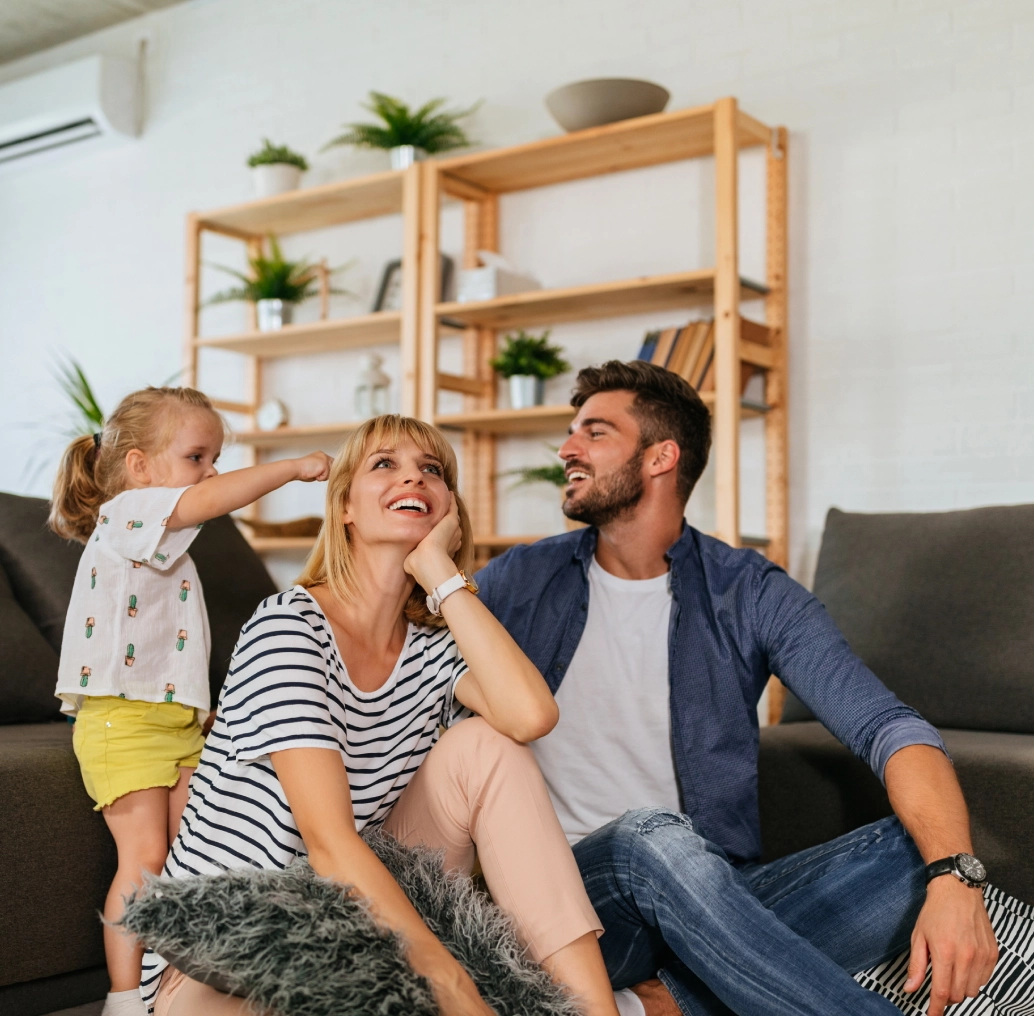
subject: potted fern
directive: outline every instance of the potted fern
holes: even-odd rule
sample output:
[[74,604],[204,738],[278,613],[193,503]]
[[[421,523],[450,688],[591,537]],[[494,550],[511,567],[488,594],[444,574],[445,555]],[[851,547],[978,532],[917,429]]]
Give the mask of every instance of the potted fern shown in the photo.
[[[249,272],[244,273],[220,264],[211,266],[236,277],[242,284],[220,292],[205,302],[211,304],[235,301],[255,302],[258,316],[259,331],[276,331],[291,322],[294,306],[315,294],[322,267],[304,260],[294,261],[285,260],[277,238],[271,235],[269,239],[270,254],[259,253],[248,258]],[[331,293],[353,296],[347,290],[332,288]],[[332,274],[350,267],[350,263],[328,271]]]
[[506,336],[506,343],[499,356],[490,362],[493,369],[509,381],[511,404],[515,410],[544,404],[544,380],[568,372],[572,367],[561,355],[563,351],[561,347],[548,345],[549,329],[539,336],[534,336],[521,329],[514,335]]
[[392,169],[404,169],[429,155],[469,146],[471,142],[457,122],[475,112],[480,103],[465,110],[444,110],[445,99],[433,99],[414,110],[397,98],[371,90],[368,103],[364,107],[379,118],[380,123],[349,123],[347,132],[329,141],[323,150],[338,145],[344,145],[389,150]]
[[[561,505],[563,504],[568,483],[564,462],[556,462],[550,465],[542,466],[528,466],[508,471],[501,475],[513,475],[519,477],[514,487],[538,483],[544,483],[554,487],[560,492]],[[568,531],[583,527],[585,524],[565,517],[565,523]],[[551,451],[556,453],[558,449],[551,447]]]
[[262,148],[252,154],[247,161],[247,165],[251,168],[253,184],[256,196],[265,197],[287,192],[298,188],[301,174],[309,169],[305,158],[285,145],[275,145],[266,137]]

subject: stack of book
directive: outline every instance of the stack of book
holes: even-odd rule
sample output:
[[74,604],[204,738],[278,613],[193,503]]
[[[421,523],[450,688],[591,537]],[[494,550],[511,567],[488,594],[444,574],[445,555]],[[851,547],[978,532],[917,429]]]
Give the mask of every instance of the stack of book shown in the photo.
[[[691,322],[682,327],[647,332],[637,357],[677,373],[699,392],[714,391],[714,364],[715,342],[713,318]],[[756,369],[752,365],[744,363],[741,367],[741,392],[745,390]]]

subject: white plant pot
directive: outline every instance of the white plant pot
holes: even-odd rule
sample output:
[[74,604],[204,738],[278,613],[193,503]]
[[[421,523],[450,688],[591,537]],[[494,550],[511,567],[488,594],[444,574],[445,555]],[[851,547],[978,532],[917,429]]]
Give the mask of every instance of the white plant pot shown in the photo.
[[427,154],[424,150],[411,145],[404,145],[389,149],[392,170],[404,170],[416,162],[426,160]]
[[299,167],[285,163],[274,163],[255,166],[251,169],[254,190],[257,197],[267,197],[291,191],[299,187],[302,171]]
[[264,299],[256,302],[258,330],[264,332],[279,330],[286,324],[291,324],[294,305],[279,299]]
[[508,379],[510,392],[511,407],[515,409],[523,409],[544,404],[544,379],[531,375],[513,375]]

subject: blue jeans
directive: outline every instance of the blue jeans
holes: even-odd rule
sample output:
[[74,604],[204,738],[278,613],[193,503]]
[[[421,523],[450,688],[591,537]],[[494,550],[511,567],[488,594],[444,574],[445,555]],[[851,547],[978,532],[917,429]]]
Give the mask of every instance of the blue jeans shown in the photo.
[[883,819],[824,844],[766,864],[732,864],[721,849],[696,833],[689,817],[657,808],[629,812],[586,837],[573,848],[588,894],[605,929],[600,944],[614,988],[622,988],[659,975],[685,1016],[901,1016],[894,1004],[856,984],[851,974],[898,955],[909,947],[911,933],[925,898],[924,865],[916,846],[896,818]]

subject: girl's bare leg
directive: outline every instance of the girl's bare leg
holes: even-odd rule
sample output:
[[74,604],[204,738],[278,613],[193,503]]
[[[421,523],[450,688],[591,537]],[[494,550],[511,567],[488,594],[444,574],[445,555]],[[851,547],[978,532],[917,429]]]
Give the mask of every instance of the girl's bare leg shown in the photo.
[[[123,914],[123,899],[142,884],[144,872],[160,873],[168,853],[169,788],[159,787],[128,793],[103,809],[102,813],[115,841],[118,853],[118,869],[105,900],[104,917],[109,921],[117,921]],[[103,931],[105,951],[112,993],[139,987],[143,950],[120,930],[105,924]]]
[[177,784],[169,792],[168,823],[168,843],[170,846],[176,838],[184,809],[188,799],[188,788],[190,779],[195,770],[191,767],[179,767],[180,776]]

